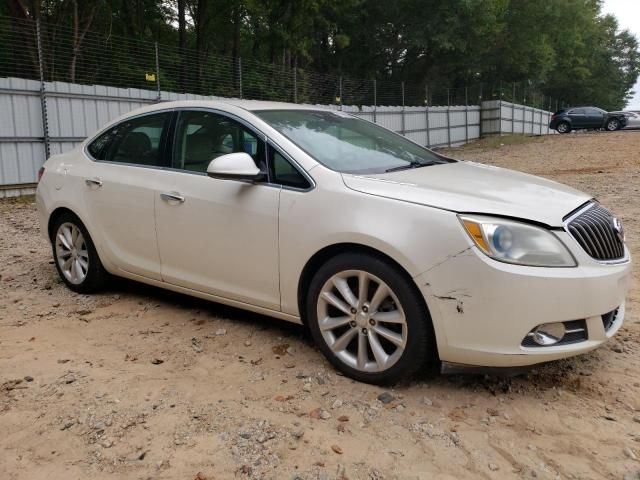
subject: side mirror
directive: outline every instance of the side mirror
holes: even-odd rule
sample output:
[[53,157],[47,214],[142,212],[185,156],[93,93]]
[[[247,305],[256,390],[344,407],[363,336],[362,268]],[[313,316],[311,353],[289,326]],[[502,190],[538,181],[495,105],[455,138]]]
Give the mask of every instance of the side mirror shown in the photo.
[[237,152],[219,156],[210,162],[207,169],[207,175],[213,178],[244,181],[255,182],[261,181],[266,179],[266,174],[259,169],[255,164],[254,160],[247,153],[241,152]]

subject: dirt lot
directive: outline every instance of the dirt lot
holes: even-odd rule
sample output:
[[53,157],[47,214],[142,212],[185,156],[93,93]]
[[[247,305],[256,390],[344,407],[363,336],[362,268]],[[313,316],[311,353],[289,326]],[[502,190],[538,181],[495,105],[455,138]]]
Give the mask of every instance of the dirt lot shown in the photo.
[[[445,377],[432,373],[387,390],[394,399],[385,405],[377,398],[385,389],[356,383],[337,375],[296,326],[126,281],[116,281],[108,292],[90,297],[70,293],[57,278],[46,242],[39,235],[33,203],[0,202],[0,478],[58,479],[111,478],[196,479],[257,478],[290,479],[521,478],[640,479],[640,280],[636,269],[624,327],[613,341],[594,353],[541,367],[524,376],[510,379],[472,376]],[[548,177],[590,192],[622,218],[633,254],[640,259],[640,131],[608,134],[556,136],[500,145],[495,140],[449,152],[453,156],[508,167]]]

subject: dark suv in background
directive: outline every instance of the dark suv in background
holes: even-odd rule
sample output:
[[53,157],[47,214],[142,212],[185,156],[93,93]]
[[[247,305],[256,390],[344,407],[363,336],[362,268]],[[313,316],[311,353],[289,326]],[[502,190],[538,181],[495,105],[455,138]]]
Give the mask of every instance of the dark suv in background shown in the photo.
[[572,130],[581,129],[600,129],[604,128],[609,131],[614,131],[626,126],[627,118],[622,112],[608,112],[596,107],[572,107],[559,110],[551,118],[549,128],[557,130],[558,133],[568,133]]

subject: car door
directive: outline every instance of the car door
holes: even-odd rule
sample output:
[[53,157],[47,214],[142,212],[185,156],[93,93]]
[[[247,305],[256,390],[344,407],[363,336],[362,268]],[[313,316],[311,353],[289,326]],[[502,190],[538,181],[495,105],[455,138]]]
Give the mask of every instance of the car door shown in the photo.
[[168,129],[173,112],[166,111],[132,117],[110,128],[88,145],[86,153],[93,161],[89,174],[84,179],[84,197],[92,230],[92,235],[115,265],[123,271],[150,278],[160,280],[160,262],[155,229],[155,185],[168,159],[165,150]]
[[568,116],[570,117],[572,126],[574,129],[581,128],[586,128],[587,123],[586,119],[585,110],[584,108],[574,108],[568,112]]
[[586,128],[600,128],[603,126],[605,119],[605,114],[606,112],[597,108],[585,108],[586,122],[587,123]]
[[182,110],[178,114],[173,141],[173,170],[167,171],[156,193],[156,212],[157,234],[163,280],[168,283],[226,298],[275,310],[280,310],[280,298],[278,264],[278,214],[280,186],[210,178],[205,173],[211,159],[224,154],[242,151],[250,154],[260,168],[265,170],[265,142],[261,136],[229,116],[208,110]]

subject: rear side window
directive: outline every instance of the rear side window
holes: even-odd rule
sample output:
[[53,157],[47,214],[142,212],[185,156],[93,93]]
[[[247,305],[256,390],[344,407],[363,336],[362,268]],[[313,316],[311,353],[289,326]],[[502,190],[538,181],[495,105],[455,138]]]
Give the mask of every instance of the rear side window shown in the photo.
[[101,135],[88,146],[88,150],[92,157],[98,160],[152,166],[164,166],[163,143],[164,134],[170,119],[171,112],[164,112],[130,119],[116,125]]
[[585,113],[585,109],[581,108],[575,108],[577,109],[573,109],[568,112],[569,115],[584,115]]

